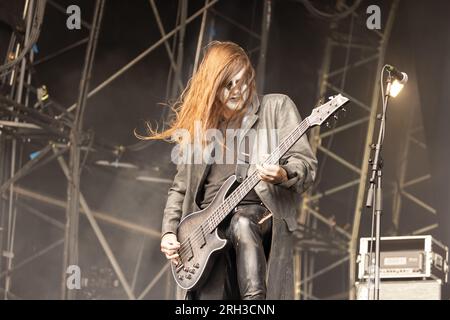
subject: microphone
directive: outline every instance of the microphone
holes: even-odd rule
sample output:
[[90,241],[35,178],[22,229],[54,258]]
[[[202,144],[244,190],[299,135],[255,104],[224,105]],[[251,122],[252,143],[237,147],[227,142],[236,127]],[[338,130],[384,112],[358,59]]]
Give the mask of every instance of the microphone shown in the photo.
[[386,68],[390,73],[391,77],[392,76],[399,81],[400,84],[405,84],[408,80],[408,75],[404,72],[402,72],[395,68],[394,66],[388,64],[387,63]]

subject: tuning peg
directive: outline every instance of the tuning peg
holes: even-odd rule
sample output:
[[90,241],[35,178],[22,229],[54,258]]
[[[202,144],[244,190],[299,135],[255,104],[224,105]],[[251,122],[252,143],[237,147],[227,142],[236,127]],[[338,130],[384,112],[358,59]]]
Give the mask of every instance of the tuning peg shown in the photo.
[[327,128],[331,128],[330,122],[328,120],[325,124],[325,125]]
[[339,116],[338,118],[338,114],[334,114],[333,117],[335,120],[338,120]]
[[341,108],[341,110],[344,114],[345,113],[347,112],[346,108],[342,107],[344,108]]
[[316,107],[318,107],[322,105],[323,103],[324,105],[324,99],[325,101],[324,97],[320,97],[316,105]]

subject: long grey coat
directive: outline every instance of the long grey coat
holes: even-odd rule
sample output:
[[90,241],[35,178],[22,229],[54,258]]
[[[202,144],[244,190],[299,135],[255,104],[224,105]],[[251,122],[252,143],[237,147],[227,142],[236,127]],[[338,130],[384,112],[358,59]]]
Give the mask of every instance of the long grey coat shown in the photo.
[[[266,298],[277,300],[294,298],[293,260],[293,238],[292,233],[297,227],[297,212],[301,199],[301,195],[313,182],[316,174],[317,162],[305,135],[280,159],[280,165],[287,171],[289,179],[285,182],[275,185],[261,181],[255,188],[257,194],[268,209],[273,213],[272,236],[270,255],[268,261],[266,282],[267,286],[267,293]],[[169,192],[162,223],[162,235],[169,232],[176,233],[179,220],[188,214],[199,210],[199,190],[206,178],[207,164],[178,164],[177,173]],[[276,129],[278,142],[288,134],[302,121],[296,106],[288,96],[280,94],[270,94],[262,97],[261,101],[255,96],[247,113],[244,117],[242,123],[242,128],[244,132],[249,129]],[[273,151],[274,145],[267,142],[274,137],[266,130],[262,130],[262,133],[258,131],[258,139],[263,139],[253,144],[252,153],[261,159],[264,155]],[[186,299],[186,291],[178,287],[177,294],[177,299]],[[256,170],[255,165],[249,165],[248,174]],[[242,167],[237,166],[236,174],[241,175]],[[243,140],[239,137],[238,147]]]

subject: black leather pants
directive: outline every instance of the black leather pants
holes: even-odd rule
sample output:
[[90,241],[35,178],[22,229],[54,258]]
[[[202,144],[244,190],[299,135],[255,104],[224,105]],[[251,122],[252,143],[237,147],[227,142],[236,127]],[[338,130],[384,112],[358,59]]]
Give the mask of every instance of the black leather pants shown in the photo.
[[259,223],[263,217],[270,213],[265,207],[256,204],[238,206],[230,216],[219,228],[219,232],[220,236],[228,240],[228,246],[212,261],[213,265],[205,283],[199,288],[195,290],[189,291],[186,298],[189,300],[214,300],[265,299],[266,295],[266,253],[264,249],[264,242],[270,243],[270,237],[272,225],[272,218],[266,219],[263,223]]
[[268,234],[271,229],[271,220],[270,218],[261,223],[262,218],[269,214],[268,210],[262,205],[241,205],[236,208],[228,226],[225,231],[225,235],[232,245],[235,251],[236,259],[236,269],[240,295],[241,299],[254,300],[265,299],[266,295],[266,285],[265,281],[266,275],[266,257],[263,244],[264,237]]

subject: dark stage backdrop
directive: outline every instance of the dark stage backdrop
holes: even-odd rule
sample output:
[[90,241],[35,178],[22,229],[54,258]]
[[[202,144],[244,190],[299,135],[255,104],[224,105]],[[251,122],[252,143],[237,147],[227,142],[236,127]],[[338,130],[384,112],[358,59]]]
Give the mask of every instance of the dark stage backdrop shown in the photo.
[[438,238],[446,244],[450,245],[450,171],[449,167],[450,151],[450,50],[450,20],[448,16],[450,9],[450,2],[443,0],[434,0],[432,1],[408,1],[408,19],[410,48],[413,52],[419,90],[420,100],[432,174],[432,180],[436,206],[439,222]]
[[[410,74],[410,81],[402,96],[391,103],[388,118],[388,129],[385,143],[386,177],[392,177],[396,168],[398,139],[405,124],[402,119],[406,108],[398,108],[402,99],[421,105],[432,172],[433,206],[437,206],[440,228],[436,238],[450,245],[449,147],[450,127],[447,123],[450,119],[450,21],[447,16],[450,11],[450,0],[402,0],[400,6],[385,60]],[[302,117],[307,116],[316,102],[318,77],[318,71],[321,66],[329,22],[312,16],[299,1],[273,0],[273,13],[267,57],[265,93],[286,93],[296,102]],[[84,127],[95,131],[95,136],[115,145],[131,145],[138,142],[132,133],[134,128],[142,128],[143,120],[160,121],[163,108],[159,103],[165,102],[167,77],[170,66],[164,46],[160,47],[89,100],[86,109]],[[135,179],[136,171],[95,165],[97,160],[115,161],[115,157],[91,154],[83,170],[81,188],[91,208],[117,218],[159,230],[168,187],[167,184],[144,183]],[[161,38],[148,0],[107,0],[91,82],[91,89]],[[159,250],[159,241],[103,223],[102,227],[128,279],[133,277],[140,248],[144,248],[136,286],[138,291],[143,290],[159,271],[165,260]],[[49,61],[36,65],[32,83],[37,86],[47,85],[50,96],[65,107],[75,103],[86,46],[80,46]],[[14,273],[12,291],[23,298],[58,298],[62,260],[60,247],[49,254]],[[17,222],[16,259],[22,261],[63,236],[62,230],[53,227],[20,209]],[[87,36],[88,29],[69,31],[65,28],[66,16],[48,4],[35,59],[39,59]],[[176,167],[170,163],[171,146],[158,141],[139,151],[124,154],[119,161],[137,164],[143,175],[171,179]],[[49,163],[21,181],[21,186],[64,200],[66,195],[66,182],[57,163]],[[258,34],[261,26],[262,0],[222,0],[215,6],[216,10],[238,21]],[[205,39],[230,40],[253,52],[251,58],[256,67],[258,40],[216,16],[214,27],[207,28]],[[82,252],[80,264],[83,270],[89,270],[91,266],[110,267],[86,219],[81,218],[80,252]],[[198,18],[186,30],[183,82],[187,81],[191,73],[200,22]],[[11,18],[4,15],[2,4],[7,3],[18,14],[23,2],[0,0],[0,59],[4,57],[9,39]],[[175,26],[177,6],[176,0],[158,0],[157,4],[166,32]],[[82,19],[91,22],[94,0],[58,0],[58,4],[65,8],[71,4],[78,4],[82,10]],[[340,277],[325,278],[319,285],[328,291],[335,292],[346,286],[347,269],[343,268]],[[28,204],[63,222],[63,210],[31,201]],[[121,289],[115,291],[99,294],[99,298],[126,298]],[[189,16],[198,10],[205,1],[189,1]],[[40,149],[35,145],[27,145],[24,151],[25,157]],[[165,298],[162,289],[158,292],[153,291],[144,298]],[[331,172],[325,179],[333,182],[338,172]],[[370,217],[364,213],[362,224],[370,225]],[[407,96],[415,86],[419,87],[418,94]],[[366,75],[358,69],[354,75],[363,79]],[[164,289],[166,282],[164,277],[156,286]],[[352,142],[337,138],[338,142],[351,146]],[[322,0],[317,2],[332,4],[332,0]],[[354,212],[339,212],[344,217]],[[388,210],[383,222],[390,220]],[[384,1],[372,1],[383,6]],[[409,220],[405,213],[401,219]],[[416,95],[418,101],[410,101]]]

